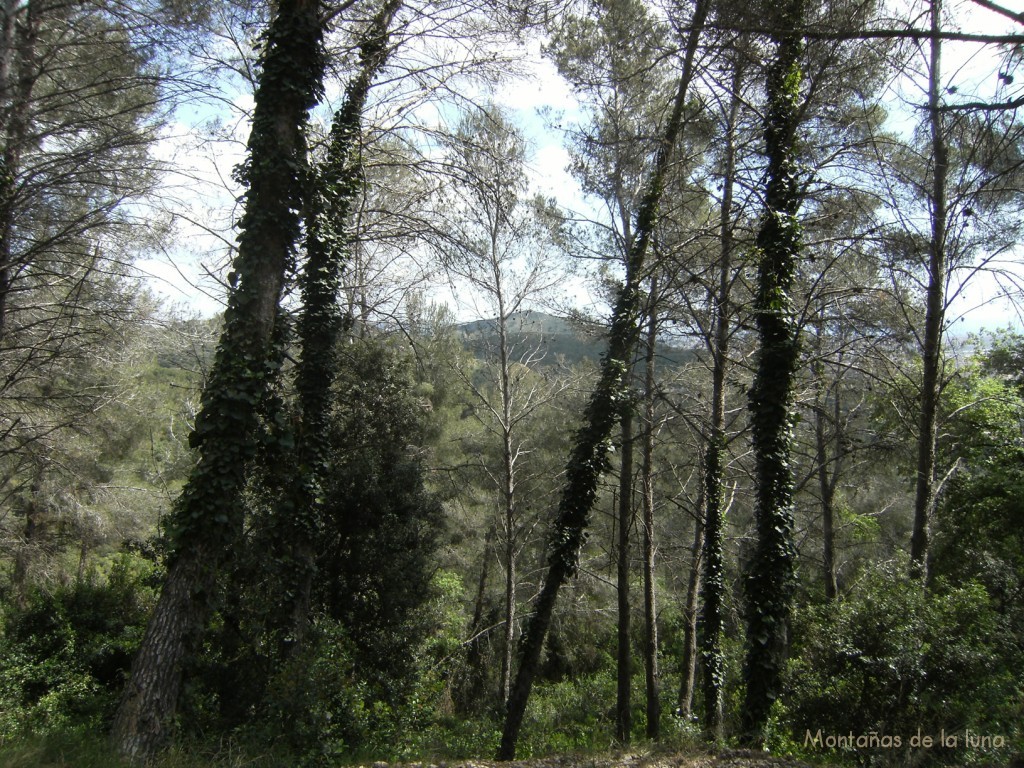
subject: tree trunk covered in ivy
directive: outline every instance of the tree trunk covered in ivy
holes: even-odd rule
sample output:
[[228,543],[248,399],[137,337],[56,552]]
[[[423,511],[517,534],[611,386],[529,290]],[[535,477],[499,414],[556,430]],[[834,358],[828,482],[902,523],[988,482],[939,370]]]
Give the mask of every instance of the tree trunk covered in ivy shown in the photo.
[[723,737],[725,662],[722,642],[725,583],[724,561],[725,509],[723,474],[726,450],[725,412],[726,380],[732,311],[730,299],[732,281],[733,229],[733,190],[736,174],[736,140],[742,79],[741,55],[738,51],[733,62],[732,96],[726,123],[724,167],[722,171],[723,189],[719,226],[720,234],[719,284],[712,296],[714,323],[711,353],[713,362],[712,379],[712,400],[709,429],[704,456],[703,606],[702,611],[703,633],[701,643],[703,708],[703,729],[709,741],[720,742]]
[[319,0],[281,0],[267,32],[248,148],[248,159],[239,174],[246,185],[245,211],[239,223],[238,252],[230,277],[232,289],[224,317],[224,328],[190,442],[200,456],[175,507],[170,528],[174,548],[162,594],[138,651],[112,729],[113,746],[124,756],[144,761],[154,754],[169,736],[186,666],[198,643],[211,610],[218,571],[241,535],[246,467],[256,450],[256,427],[260,405],[280,361],[279,302],[300,229],[298,210],[302,209],[308,180],[305,129],[308,111],[321,97],[325,58],[323,47],[323,9]]
[[771,708],[780,692],[788,641],[788,627],[795,584],[795,548],[793,542],[793,480],[790,460],[792,429],[791,399],[799,345],[798,328],[791,297],[801,245],[801,229],[797,214],[801,201],[801,186],[795,148],[800,98],[804,0],[789,0],[778,10],[775,57],[768,68],[764,128],[767,168],[764,212],[757,240],[759,267],[755,301],[755,314],[760,346],[756,372],[749,397],[757,489],[755,516],[757,542],[746,576],[747,610],[747,654],[745,668],[746,695],[742,711],[742,736],[749,744],[761,745]]
[[922,371],[917,453],[917,469],[911,551],[911,575],[926,579],[929,542],[928,528],[935,495],[936,418],[938,410],[947,264],[945,254],[947,219],[947,203],[948,149],[943,126],[940,95],[941,81],[941,41],[938,36],[941,29],[942,0],[931,0],[931,29],[934,34],[930,44],[929,92],[928,116],[931,142],[932,182],[928,201],[931,229],[929,241],[925,319],[922,346]]
[[296,326],[302,355],[296,369],[296,388],[301,418],[297,440],[297,469],[291,495],[279,512],[285,549],[278,564],[284,577],[284,595],[288,610],[289,643],[293,650],[300,647],[309,627],[312,588],[315,574],[315,547],[322,525],[323,482],[330,471],[328,432],[331,408],[331,388],[336,377],[336,349],[344,331],[344,320],[338,300],[342,272],[352,246],[350,214],[362,182],[362,116],[372,83],[387,58],[391,24],[402,3],[398,0],[389,0],[383,4],[359,38],[359,66],[348,85],[342,105],[334,115],[327,156],[315,175],[306,214],[306,262],[300,278],[303,307]]
[[697,44],[708,13],[709,0],[698,0],[690,27],[683,64],[671,114],[665,128],[645,193],[638,210],[634,240],[627,257],[626,273],[629,278],[618,294],[613,310],[608,349],[601,362],[601,374],[583,415],[584,424],[576,434],[566,471],[566,482],[560,502],[548,553],[548,570],[541,590],[533,604],[533,615],[521,639],[519,669],[509,698],[498,759],[514,760],[518,737],[559,589],[577,571],[579,554],[584,542],[600,476],[607,469],[610,434],[627,398],[628,373],[638,338],[641,302],[639,286],[648,249],[658,217],[658,211],[673,150],[682,130],[684,108],[691,80]]

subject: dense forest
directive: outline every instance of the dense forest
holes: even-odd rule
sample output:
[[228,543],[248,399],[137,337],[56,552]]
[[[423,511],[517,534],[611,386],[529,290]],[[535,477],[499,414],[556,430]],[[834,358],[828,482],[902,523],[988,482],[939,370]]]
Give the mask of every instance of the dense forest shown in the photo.
[[[636,753],[772,755],[826,765],[1021,765],[1024,760],[1024,339],[1018,317],[1024,235],[1024,12],[999,0],[338,0],[2,0],[0,23],[0,763],[12,766],[333,766],[379,761],[506,760],[557,756],[633,766]],[[522,87],[561,94],[562,106],[517,110],[506,95]],[[172,305],[156,275],[191,280],[189,302]]]

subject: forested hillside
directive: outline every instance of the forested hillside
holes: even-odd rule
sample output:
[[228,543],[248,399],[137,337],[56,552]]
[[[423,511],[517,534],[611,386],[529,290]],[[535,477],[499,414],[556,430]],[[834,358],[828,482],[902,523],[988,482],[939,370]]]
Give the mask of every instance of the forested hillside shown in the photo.
[[[1021,765],[1024,761],[1024,340],[1020,322],[1024,192],[1023,9],[991,0],[686,0],[477,0],[124,0],[5,0],[0,6],[0,758],[2,766],[334,766],[379,763],[566,766]],[[181,304],[165,298],[168,283],[190,285]]]

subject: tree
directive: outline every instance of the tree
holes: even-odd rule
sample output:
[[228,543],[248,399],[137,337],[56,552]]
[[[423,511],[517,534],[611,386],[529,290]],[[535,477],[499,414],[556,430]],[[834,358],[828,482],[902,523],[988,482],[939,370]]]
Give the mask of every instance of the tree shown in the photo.
[[140,646],[111,733],[117,751],[133,759],[147,759],[165,742],[177,704],[185,665],[208,615],[217,570],[241,532],[243,512],[241,498],[248,462],[255,452],[257,413],[280,359],[281,336],[279,302],[299,230],[298,212],[304,206],[307,169],[305,130],[307,113],[320,97],[325,61],[323,50],[324,16],[320,3],[313,0],[287,0],[279,5],[267,32],[247,162],[240,175],[248,186],[231,281],[233,287],[225,314],[223,332],[191,440],[200,457],[176,505],[172,527],[174,548],[161,596]]
[[337,373],[336,351],[345,325],[339,304],[340,279],[353,246],[351,211],[362,183],[362,118],[372,83],[388,57],[391,26],[402,0],[390,0],[382,4],[359,38],[359,60],[354,77],[349,83],[341,106],[334,116],[327,156],[315,172],[315,189],[306,204],[306,258],[300,280],[303,305],[297,323],[301,357],[296,367],[295,382],[299,408],[296,459],[299,469],[277,516],[283,523],[282,538],[288,551],[280,554],[286,559],[284,593],[290,597],[289,635],[294,646],[301,645],[311,618],[310,607],[315,565],[315,542],[319,536],[321,488],[331,471],[325,446],[332,394],[332,383]]
[[332,402],[326,413],[325,447],[332,471],[323,477],[322,521],[314,545],[317,578],[311,589],[312,615],[319,620],[325,616],[340,623],[353,646],[358,677],[371,689],[368,696],[398,707],[417,672],[415,651],[422,643],[426,626],[434,619],[421,612],[433,595],[437,543],[444,529],[443,509],[437,495],[427,490],[425,463],[429,413],[420,394],[412,356],[396,338],[372,337],[342,341],[335,349],[338,370],[331,390]]
[[[928,243],[927,283],[922,344],[922,359],[923,365],[920,395],[921,399],[918,441],[913,533],[911,540],[911,574],[924,578],[927,571],[928,523],[933,505],[935,462],[936,420],[940,383],[941,351],[947,263],[946,243],[947,233],[947,188],[949,168],[948,146],[940,111],[941,65],[941,40],[934,36],[930,43],[928,90],[928,109],[932,159],[931,186],[928,198],[931,227]],[[931,0],[931,32],[938,33],[942,23],[942,0]]]
[[[152,187],[154,166],[148,155],[158,124],[159,81],[150,58],[132,37],[132,30],[115,14],[108,14],[100,4],[87,3],[73,6],[55,0],[28,4],[5,2],[0,47],[0,133],[3,143],[0,180],[0,335],[10,340],[26,325],[25,317],[42,309],[28,300],[31,288],[48,286],[65,294],[68,305],[73,306],[74,267],[86,268],[99,260],[95,252],[109,250],[129,220],[121,203],[138,200]],[[121,173],[115,181],[111,174],[115,168]]]
[[796,148],[802,81],[801,63],[804,10],[803,0],[789,0],[777,10],[773,20],[775,52],[767,76],[764,128],[767,167],[764,212],[757,239],[758,275],[755,301],[755,316],[760,344],[754,382],[749,395],[757,484],[755,514],[757,537],[755,553],[745,578],[748,599],[747,654],[745,668],[746,693],[742,715],[744,739],[759,745],[773,704],[781,689],[787,642],[787,629],[794,590],[795,549],[792,538],[792,471],[789,464],[792,421],[792,383],[798,359],[799,342],[791,295],[800,248],[800,224],[797,215],[801,201],[801,184]]
[[[721,177],[723,192],[720,204],[720,250],[717,285],[708,290],[713,325],[705,337],[712,360],[712,387],[710,416],[703,460],[703,521],[702,552],[695,546],[694,556],[702,556],[703,580],[702,637],[701,642],[704,730],[715,743],[722,739],[725,665],[721,644],[724,627],[725,576],[724,547],[726,507],[724,473],[727,452],[726,411],[727,377],[733,320],[733,286],[736,279],[734,260],[736,216],[733,199],[737,178],[738,133],[743,68],[740,51],[735,51],[731,57],[732,74],[729,100],[725,118]],[[695,634],[696,610],[694,605],[688,629],[691,638]],[[690,639],[691,648],[697,644]]]
[[[0,551],[11,556],[14,593],[19,599],[35,589],[47,590],[58,583],[87,578],[96,560],[123,542],[147,539],[188,470],[190,459],[183,435],[190,415],[187,398],[199,381],[186,356],[175,355],[180,326],[173,322],[163,327],[164,318],[148,296],[134,296],[134,285],[117,283],[107,288],[124,292],[123,316],[109,316],[102,346],[96,338],[88,347],[89,359],[68,354],[55,378],[34,385],[50,389],[55,401],[39,418],[52,418],[51,409],[59,413],[62,421],[8,457],[19,470],[12,478],[0,515]],[[156,345],[162,346],[163,355],[153,354]]]
[[[129,21],[95,3],[70,4],[48,0],[34,3],[5,3],[0,13],[0,314],[0,494],[6,495],[24,480],[21,470],[33,451],[33,445],[86,418],[101,400],[62,385],[62,372],[96,356],[117,336],[113,329],[134,313],[134,303],[122,279],[129,275],[133,253],[146,244],[138,232],[133,206],[143,203],[156,184],[158,167],[150,153],[162,119],[158,106],[162,93],[153,53],[138,43]],[[160,222],[151,222],[150,230],[159,234]]]
[[[621,429],[617,518],[616,558],[617,615],[617,684],[616,707],[616,741],[627,746],[631,740],[632,721],[631,704],[632,670],[632,644],[630,635],[631,617],[630,594],[630,530],[634,527],[635,511],[633,501],[634,444],[633,419],[634,404],[625,404],[619,421]],[[632,392],[625,396],[632,400]]]
[[983,586],[992,605],[1004,622],[1004,637],[1015,639],[1018,653],[1024,636],[1024,612],[1017,597],[1024,588],[1024,548],[1021,541],[1021,517],[1020,492],[1024,478],[1024,451],[1022,447],[1021,419],[1024,415],[1018,358],[1021,351],[1021,337],[1002,335],[961,369],[944,394],[939,454],[944,464],[955,461],[959,469],[951,478],[938,506],[932,583],[966,584],[976,582]]
[[601,375],[584,413],[584,425],[577,433],[566,471],[566,481],[552,535],[544,584],[534,603],[534,613],[520,648],[520,667],[510,696],[502,738],[498,753],[500,759],[512,759],[526,706],[559,589],[576,570],[578,554],[583,542],[600,475],[606,467],[610,433],[623,404],[626,383],[638,334],[640,299],[638,285],[656,223],[658,210],[673,150],[683,127],[683,114],[690,82],[693,76],[693,62],[699,38],[708,10],[708,3],[702,0],[696,6],[671,113],[666,123],[636,219],[636,239],[630,249],[626,267],[627,282],[619,292],[612,315],[608,350],[602,359]]
[[[599,234],[593,257],[608,263],[600,266],[610,274],[627,263],[637,235],[634,219],[642,200],[644,176],[657,143],[654,139],[669,75],[664,53],[669,46],[667,29],[642,3],[613,1],[592,4],[588,15],[561,18],[548,53],[588,107],[588,119],[571,130],[572,171],[586,193],[600,202],[604,213],[589,225]],[[646,315],[645,368],[642,398],[631,397],[619,419],[621,445],[618,498],[618,539],[616,544],[618,609],[616,732],[620,742],[629,742],[631,727],[632,656],[630,590],[631,575],[630,536],[635,515],[632,468],[635,442],[640,441],[640,479],[643,512],[644,658],[648,736],[655,738],[661,721],[657,658],[658,646],[654,565],[655,447],[657,382],[655,374],[660,305],[659,276],[672,270],[661,267],[662,256],[641,276],[624,275],[626,281],[650,285],[642,313]],[[689,195],[677,195],[677,179],[685,175],[690,162],[675,162],[671,172],[671,191],[661,209],[685,209]],[[659,220],[657,240],[662,252],[672,240]],[[634,434],[634,412],[643,409],[643,431]]]
[[655,583],[655,512],[654,465],[655,433],[658,426],[656,410],[656,361],[658,318],[655,309],[659,297],[657,279],[652,277],[647,326],[645,360],[643,431],[641,479],[642,504],[644,617],[645,621],[644,654],[646,701],[646,736],[654,741],[660,738],[660,680],[658,660],[659,646]]
[[505,573],[504,638],[498,691],[501,702],[507,701],[511,684],[517,620],[518,561],[528,527],[525,517],[525,483],[536,447],[530,444],[527,432],[531,418],[558,393],[559,386],[538,382],[529,368],[543,359],[544,350],[521,332],[531,304],[549,294],[560,278],[560,271],[550,263],[557,220],[545,199],[528,197],[524,164],[526,148],[524,138],[501,110],[490,104],[465,115],[453,135],[445,140],[451,169],[456,169],[454,183],[448,186],[438,208],[444,220],[437,228],[442,262],[452,280],[465,283],[483,299],[489,313],[493,313],[493,368],[487,384],[465,376],[483,415],[481,420],[499,443],[497,466],[486,468],[498,494],[500,514],[495,528]]
[[936,441],[942,394],[948,380],[946,337],[956,319],[950,313],[952,305],[981,274],[1013,283],[999,262],[1020,236],[1017,219],[1003,214],[1012,210],[1020,167],[1020,123],[1010,109],[986,109],[981,101],[965,102],[960,90],[943,71],[944,13],[942,2],[928,5],[930,37],[924,71],[919,76],[926,100],[917,134],[910,140],[883,139],[877,146],[886,205],[880,227],[892,287],[922,360],[898,375],[914,383],[915,395],[913,435],[915,439],[914,496],[910,567],[914,575],[927,579],[930,526],[943,470],[937,462]]

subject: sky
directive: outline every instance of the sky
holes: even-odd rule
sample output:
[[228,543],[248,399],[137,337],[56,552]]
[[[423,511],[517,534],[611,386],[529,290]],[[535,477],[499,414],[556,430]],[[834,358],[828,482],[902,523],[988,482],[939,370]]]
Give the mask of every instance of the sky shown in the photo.
[[[164,193],[176,225],[176,236],[161,253],[155,253],[139,260],[135,265],[155,293],[187,314],[211,315],[223,309],[223,288],[211,276],[220,273],[226,262],[227,239],[234,238],[228,226],[239,215],[238,197],[242,190],[230,180],[232,169],[244,159],[249,123],[244,116],[252,108],[252,95],[241,91],[231,95],[232,108],[203,104],[179,110],[158,149],[158,157],[177,170],[168,175]],[[548,110],[560,111],[576,109],[571,90],[541,53],[540,40],[530,40],[516,47],[510,54],[521,63],[525,76],[506,81],[499,90],[486,96],[508,109],[529,139],[528,171],[536,192],[557,198],[563,206],[576,210],[587,205],[568,169],[569,155],[556,136],[546,129],[541,113]],[[421,120],[437,119],[437,108],[430,104],[421,108]],[[218,141],[200,136],[215,124]]]
[[[1020,330],[1024,329],[1020,311],[1006,295],[1015,296],[1019,303],[1024,293],[1024,248],[1019,248],[991,262],[992,270],[971,275],[967,285],[952,288],[956,295],[951,301],[947,314],[951,334],[962,335],[1011,327]],[[1013,83],[1009,84],[998,75],[1004,69],[991,47],[970,43],[948,42],[943,44],[942,63],[947,86],[946,95],[950,102],[960,99],[967,101],[982,100],[997,102],[1020,96],[1024,91],[1024,66],[1019,69]],[[968,1],[952,5],[954,11],[953,28],[969,33],[992,34],[1022,31],[1021,27],[999,14]],[[1015,13],[1024,13],[1024,0],[999,0],[1000,5]]]
[[[242,160],[249,126],[244,116],[252,105],[251,95],[238,86],[229,97],[234,109],[217,111],[203,105],[180,112],[159,148],[160,157],[181,171],[168,177],[169,214],[174,216],[176,235],[163,251],[137,263],[152,289],[186,314],[212,315],[222,309],[223,289],[214,278],[226,263],[228,243],[234,238],[229,224],[237,218],[239,189],[231,181],[231,169]],[[516,47],[511,53],[522,65],[526,76],[506,81],[491,97],[511,112],[528,138],[530,149],[528,164],[535,190],[556,199],[566,209],[595,216],[594,203],[585,199],[567,168],[571,159],[562,142],[562,135],[548,124],[550,114],[571,122],[580,112],[571,89],[541,52],[541,40],[531,39]],[[955,330],[963,333],[1012,325],[1021,327],[1021,321],[1011,303],[1000,297],[1010,285],[986,273],[974,276],[948,310]],[[973,45],[947,44],[944,50],[944,68],[951,86],[963,94],[975,92],[986,98],[996,98],[1008,88],[994,73],[998,66],[989,55]],[[1013,28],[1011,21],[966,1],[956,21],[964,31],[997,32]],[[590,308],[597,302],[588,284],[580,276],[565,282],[567,301]],[[453,304],[457,318],[476,311],[473,303],[461,305],[443,286],[434,292],[435,299]],[[207,128],[216,123],[219,141],[201,139],[197,127]],[[1006,8],[1024,12],[1024,0],[1005,0]],[[902,95],[912,102],[921,98],[909,88]],[[1022,261],[1015,252],[1007,259],[1015,265]],[[1024,84],[1024,67],[1018,79]]]

